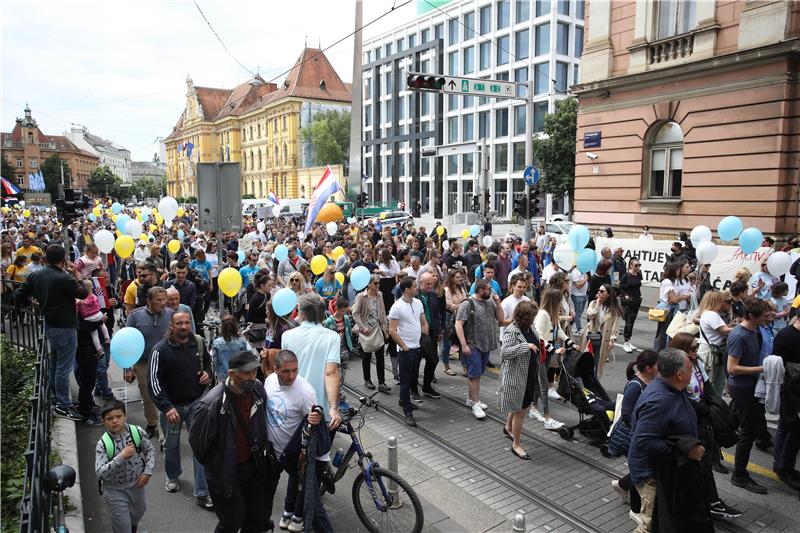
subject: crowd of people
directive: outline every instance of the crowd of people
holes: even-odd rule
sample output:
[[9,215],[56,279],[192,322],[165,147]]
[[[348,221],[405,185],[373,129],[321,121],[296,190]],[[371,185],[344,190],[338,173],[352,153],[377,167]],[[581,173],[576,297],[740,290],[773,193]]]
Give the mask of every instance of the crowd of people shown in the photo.
[[[555,239],[541,230],[527,242],[511,234],[499,239],[452,239],[443,226],[381,225],[379,220],[327,225],[317,223],[304,235],[301,220],[244,218],[244,232],[216,235],[199,231],[195,212],[190,207],[170,225],[151,225],[131,254],[101,253],[92,237],[101,229],[115,229],[110,215],[77,219],[65,229],[71,243],[65,249],[56,217],[3,212],[2,244],[3,296],[22,306],[33,300],[42,314],[53,357],[51,376],[54,415],[107,429],[96,450],[96,467],[115,532],[134,532],[145,511],[144,488],[153,472],[155,453],[149,439],[162,439],[167,493],[181,491],[180,441],[184,424],[191,444],[196,504],[217,514],[217,531],[262,531],[271,528],[270,512],[280,473],[285,470],[290,481],[278,527],[292,531],[333,529],[322,507],[304,510],[297,465],[302,429],[313,426],[319,442],[315,476],[329,477],[330,431],[336,431],[348,401],[341,385],[349,366],[360,356],[364,388],[396,396],[408,426],[416,426],[414,411],[426,400],[437,400],[437,372],[466,378],[465,405],[476,419],[485,419],[488,408],[503,413],[513,455],[530,461],[520,439],[526,418],[558,431],[564,424],[552,416],[550,404],[563,399],[557,390],[563,361],[567,353],[592,353],[595,376],[600,380],[617,346],[633,356],[612,436],[628,456],[630,474],[614,484],[643,533],[656,521],[660,530],[709,528],[711,517],[735,517],[742,514],[719,499],[713,472],[725,473],[720,448],[736,445],[732,484],[760,494],[767,490],[746,472],[752,445],[774,454],[775,472],[790,488],[800,489],[795,463],[800,443],[800,350],[800,323],[786,283],[766,270],[740,272],[727,290],[714,290],[708,282],[708,265],[697,264],[688,239],[676,241],[663,273],[655,309],[662,311],[651,351],[632,345],[635,322],[643,302],[641,262],[621,249],[601,248],[593,272],[561,268],[554,260]],[[143,355],[122,374],[138,387],[144,407],[144,428],[128,423],[126,409],[109,388],[110,340],[118,327],[137,328],[144,338]],[[490,406],[480,400],[482,378],[499,350],[497,404]],[[243,278],[240,294],[219,300],[219,273],[230,266]],[[283,287],[295,292],[298,304],[289,312],[277,313],[271,299]],[[371,273],[366,287],[356,287],[350,276],[361,265]],[[767,431],[765,411],[779,415],[776,436]],[[78,402],[71,402],[70,375],[73,371],[79,387]],[[324,268],[312,270],[313,259],[322,256]],[[685,502],[691,512],[672,513]],[[220,316],[218,330],[206,318]]]

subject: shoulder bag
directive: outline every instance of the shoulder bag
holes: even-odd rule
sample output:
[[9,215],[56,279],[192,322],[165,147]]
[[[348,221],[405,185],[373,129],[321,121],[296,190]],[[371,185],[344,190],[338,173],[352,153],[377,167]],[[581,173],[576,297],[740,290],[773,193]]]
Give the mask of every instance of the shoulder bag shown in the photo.
[[[359,333],[358,342],[361,347],[361,350],[366,354],[370,354],[382,348],[385,344],[385,340],[382,328],[380,324],[377,324],[368,335],[361,331]],[[367,305],[367,302],[363,302],[364,305]],[[361,297],[366,299],[366,296]]]

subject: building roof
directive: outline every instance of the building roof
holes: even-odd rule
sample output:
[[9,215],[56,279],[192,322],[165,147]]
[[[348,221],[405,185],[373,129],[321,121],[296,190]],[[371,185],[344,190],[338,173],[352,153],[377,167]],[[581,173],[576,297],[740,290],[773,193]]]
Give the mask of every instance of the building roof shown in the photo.
[[101,147],[110,148],[115,150],[124,151],[128,151],[127,149],[111,141],[90,133],[84,128],[83,133],[84,139],[90,144],[96,148]]
[[[68,152],[73,152],[94,159],[99,159],[96,155],[81,149],[65,136],[51,136],[43,134],[40,129],[36,126],[37,136],[39,143],[53,143],[56,149],[43,148],[47,151]],[[10,133],[4,132],[0,133],[0,144],[4,145],[7,140],[15,142],[23,142],[22,129],[22,125],[18,122]]]
[[150,162],[142,161],[131,161],[131,172],[132,176],[139,175],[165,175],[165,170],[154,164]]

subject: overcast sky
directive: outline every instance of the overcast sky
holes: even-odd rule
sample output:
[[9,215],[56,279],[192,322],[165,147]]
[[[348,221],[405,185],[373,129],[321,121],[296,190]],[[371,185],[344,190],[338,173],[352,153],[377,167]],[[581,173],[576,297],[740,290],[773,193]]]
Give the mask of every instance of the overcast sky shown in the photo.
[[[2,31],[2,131],[11,131],[16,117],[22,116],[26,101],[44,134],[62,134],[73,123],[84,125],[92,132],[131,149],[133,160],[150,160],[157,150],[156,137],[169,135],[184,107],[187,73],[196,85],[231,88],[251,77],[223,48],[191,0],[131,0],[116,2],[89,0],[60,1],[50,0],[31,1],[3,0],[0,15]],[[310,47],[328,46],[354,30],[354,0],[196,0],[208,19],[232,54],[254,73],[258,68],[263,78],[280,82],[302,52],[306,36]],[[364,40],[414,18],[416,2],[411,2],[364,30]],[[343,80],[352,81],[352,37],[325,53]],[[364,0],[364,23],[372,20],[406,0]]]

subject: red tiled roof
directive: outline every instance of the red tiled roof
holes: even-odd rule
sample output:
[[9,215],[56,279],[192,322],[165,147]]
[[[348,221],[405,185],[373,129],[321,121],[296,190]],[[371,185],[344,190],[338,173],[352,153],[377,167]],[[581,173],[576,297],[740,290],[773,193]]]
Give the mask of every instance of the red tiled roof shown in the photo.
[[[39,143],[55,143],[55,151],[60,152],[75,152],[87,157],[99,160],[98,156],[81,149],[65,136],[50,136],[43,134],[37,126],[36,130],[38,134],[37,138]],[[14,142],[23,142],[21,125],[17,123],[11,133],[0,133],[0,143],[4,144],[6,140],[10,140]],[[46,151],[53,151],[48,148],[45,148]]]

